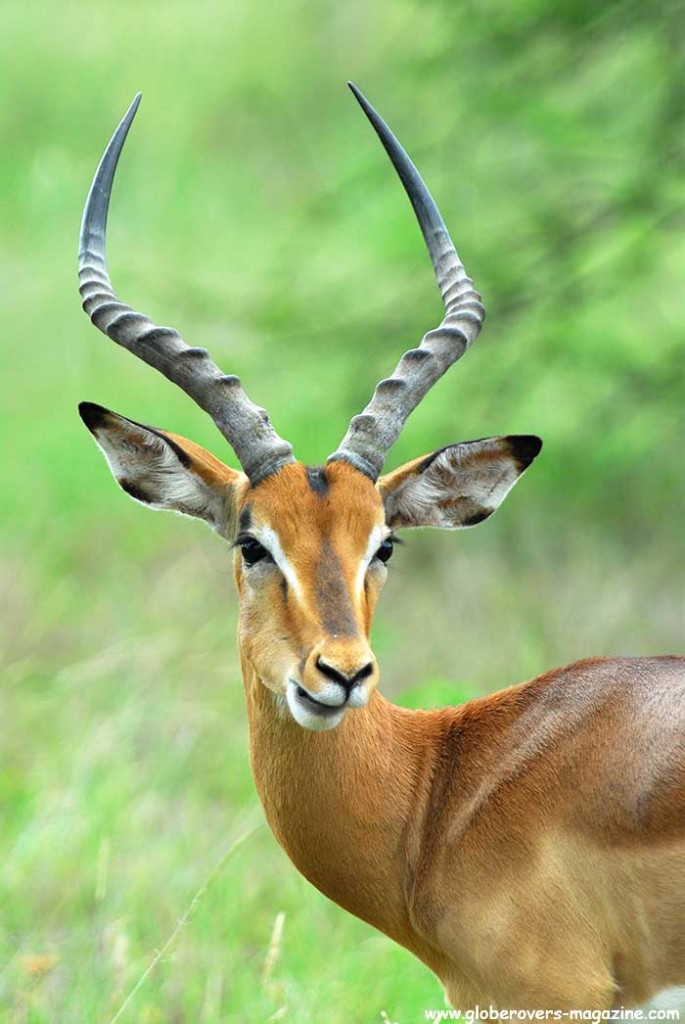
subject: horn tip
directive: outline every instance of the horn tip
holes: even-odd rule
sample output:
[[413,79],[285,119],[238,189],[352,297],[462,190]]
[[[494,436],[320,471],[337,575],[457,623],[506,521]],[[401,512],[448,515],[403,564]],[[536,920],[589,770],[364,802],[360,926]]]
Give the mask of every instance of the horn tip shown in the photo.
[[142,92],[138,91],[135,95],[127,111],[124,119],[130,123],[132,121],[136,114],[142,98]]
[[348,80],[347,85],[353,94],[362,108],[366,111],[370,106],[369,102],[361,91],[354,82]]

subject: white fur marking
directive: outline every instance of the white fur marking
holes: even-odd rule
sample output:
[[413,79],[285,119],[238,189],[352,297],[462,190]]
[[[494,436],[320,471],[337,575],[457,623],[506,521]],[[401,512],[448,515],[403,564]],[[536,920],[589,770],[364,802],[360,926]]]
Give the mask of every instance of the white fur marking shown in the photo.
[[347,706],[343,707],[336,711],[329,712],[322,715],[308,709],[297,695],[298,684],[289,678],[287,682],[286,697],[288,707],[295,721],[302,727],[314,731],[326,731],[336,727],[342,720],[347,712]]
[[302,589],[295,571],[285,555],[276,531],[271,527],[264,525],[255,528],[253,532],[258,540],[269,552],[298,599],[302,599]]
[[374,526],[371,531],[364,556],[357,572],[355,584],[357,596],[361,595],[367,570],[371,560],[380,547],[382,540],[382,530],[380,526]]

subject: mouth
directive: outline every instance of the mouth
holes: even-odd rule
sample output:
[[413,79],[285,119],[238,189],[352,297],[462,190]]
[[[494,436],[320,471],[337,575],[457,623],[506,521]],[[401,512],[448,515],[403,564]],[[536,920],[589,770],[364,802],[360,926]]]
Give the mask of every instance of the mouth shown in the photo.
[[334,712],[338,710],[335,706],[324,704],[317,700],[302,687],[298,685],[296,689],[296,698],[316,713],[321,713],[325,714],[330,712]]
[[347,702],[337,705],[326,704],[319,701],[300,685],[290,678],[287,684],[286,698],[289,709],[298,724],[313,731],[322,731],[334,728],[341,722],[348,710]]

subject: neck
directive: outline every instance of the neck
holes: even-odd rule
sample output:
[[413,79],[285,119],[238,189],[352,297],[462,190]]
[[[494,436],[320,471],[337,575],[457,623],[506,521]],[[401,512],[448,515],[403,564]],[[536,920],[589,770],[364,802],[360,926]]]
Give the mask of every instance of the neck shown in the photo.
[[274,834],[300,872],[325,895],[426,959],[411,925],[408,907],[434,766],[435,744],[423,742],[435,713],[406,711],[397,707],[375,692],[366,708],[352,710],[335,730],[314,733],[300,727],[247,663],[242,664],[246,690],[252,767],[259,796]]

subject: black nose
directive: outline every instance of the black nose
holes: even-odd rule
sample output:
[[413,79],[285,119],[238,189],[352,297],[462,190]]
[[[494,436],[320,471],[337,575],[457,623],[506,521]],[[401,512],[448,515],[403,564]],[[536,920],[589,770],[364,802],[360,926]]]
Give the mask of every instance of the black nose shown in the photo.
[[319,657],[316,663],[317,669],[326,677],[342,686],[345,690],[349,692],[353,686],[370,676],[373,672],[373,662],[369,661],[359,669],[350,675],[344,673]]

